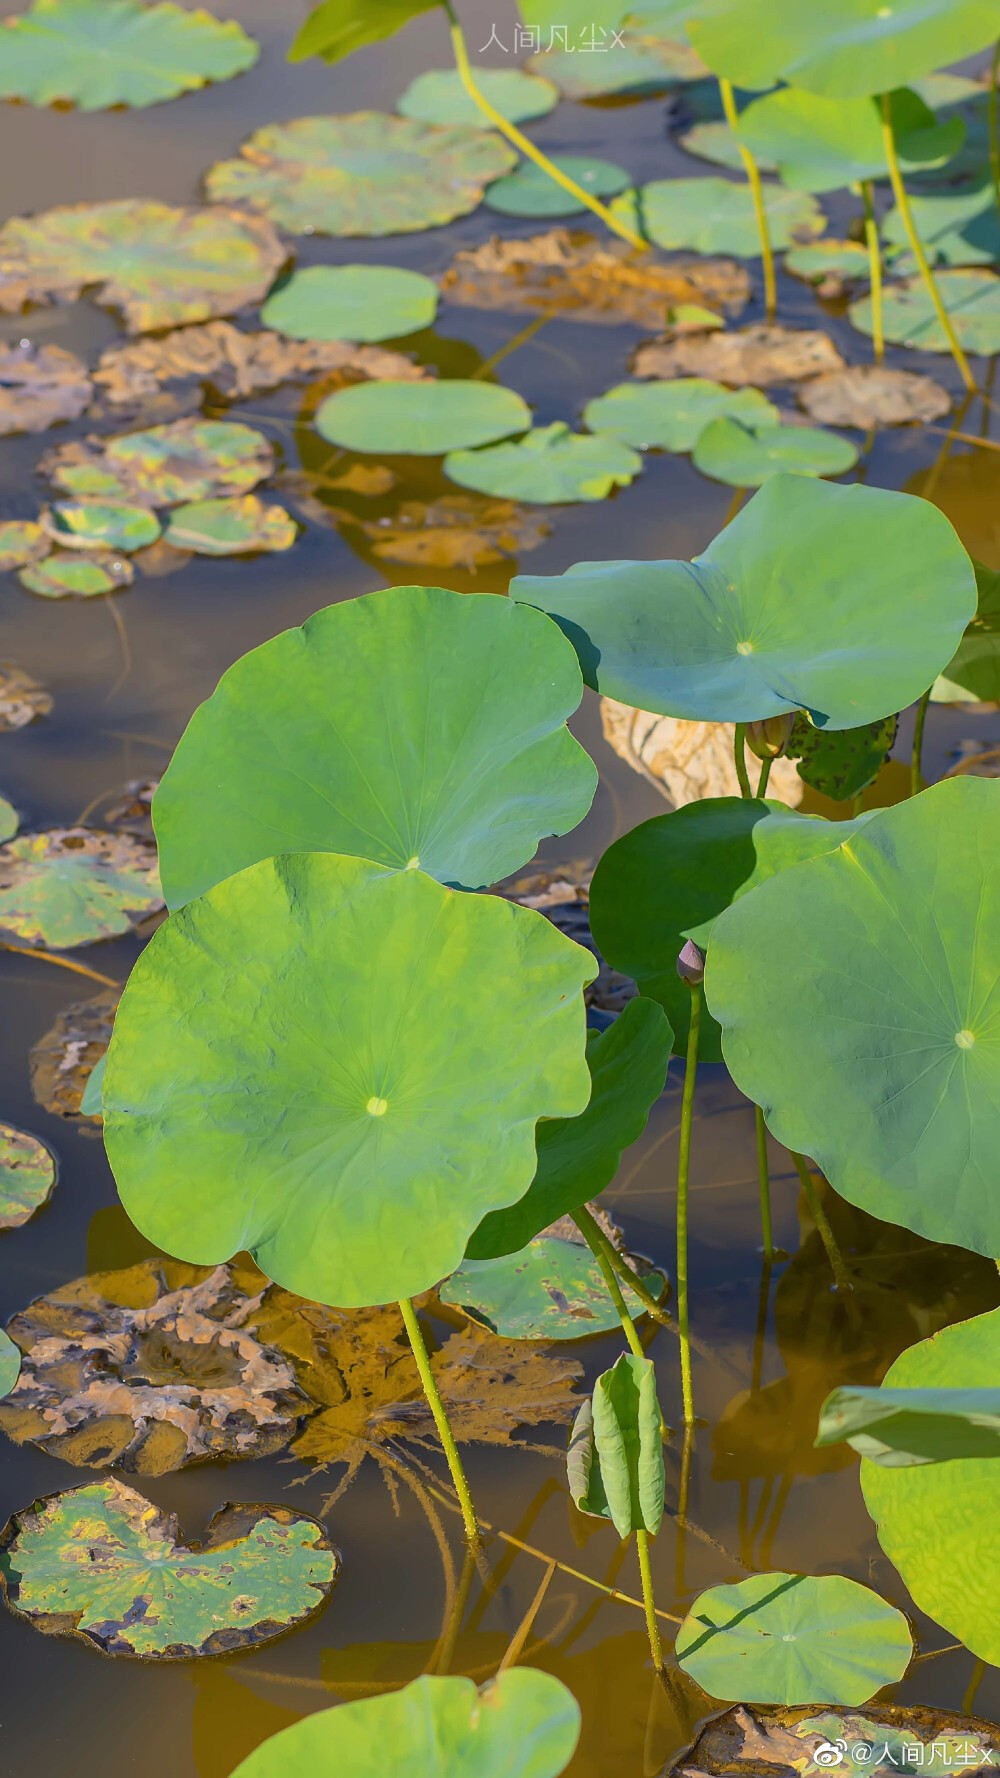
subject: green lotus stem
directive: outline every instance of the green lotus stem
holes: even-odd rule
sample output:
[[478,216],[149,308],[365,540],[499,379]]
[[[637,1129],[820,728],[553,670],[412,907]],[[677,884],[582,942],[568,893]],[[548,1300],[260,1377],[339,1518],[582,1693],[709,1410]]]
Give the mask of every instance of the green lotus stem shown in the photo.
[[456,67],[465,91],[485,117],[524,155],[578,202],[598,216],[609,229],[640,251],[647,251],[649,244],[617,217],[601,202],[560,169],[515,126],[504,117],[483,94],[474,78],[462,29],[450,0],[442,0],[450,21],[452,46]]
[[878,222],[874,208],[872,183],[870,179],[862,180],[860,188],[865,210],[865,237],[868,254],[872,312],[873,349],[875,362],[880,364],[884,358],[884,333],[882,287],[881,245]]
[[763,799],[766,794],[769,778],[774,759],[766,758],[762,761],[758,783],[754,799]]
[[643,1527],[635,1531],[641,1581],[641,1587],[651,1652],[655,1670],[659,1674],[663,1673],[664,1665],[655,1605],[649,1551],[649,1534]]
[[454,1487],[460,1503],[467,1540],[472,1547],[479,1547],[481,1537],[471,1493],[459,1452],[431,1366],[425,1342],[413,1304],[410,1299],[400,1299],[399,1306],[424,1390],[444,1451]]
[[738,114],[731,80],[720,77],[718,82],[725,118],[733,134],[746,174],[752,197],[760,242],[763,268],[766,319],[774,320],[777,304],[775,269],[760,171],[754,156],[738,135]]
[[807,1163],[803,1156],[795,1151],[790,1151],[804,1191],[813,1220],[820,1235],[838,1289],[849,1292],[853,1289],[851,1277],[823,1208]]
[[673,1325],[669,1316],[663,1310],[659,1302],[645,1284],[629,1266],[623,1256],[605,1234],[600,1225],[586,1206],[582,1206],[572,1215],[596,1257],[600,1249],[619,1279],[626,1284],[641,1303],[644,1310],[649,1316],[664,1326],[669,1327]]
[[677,1313],[680,1341],[682,1396],[685,1425],[691,1426],[694,1421],[688,1283],[688,1222],[689,1174],[693,1102],[697,1071],[702,997],[700,984],[690,984],[691,1012],[682,1102],[678,1162],[676,1224],[676,1245]]
[[738,722],[735,726],[734,741],[734,753],[735,767],[740,787],[741,796],[747,799],[752,799],[752,792],[747,769],[745,753],[746,743],[746,724]]
[[990,163],[997,206],[1000,211],[1000,126],[998,90],[1000,83],[1000,39],[997,40],[991,63],[988,103],[988,128]]
[[615,1271],[599,1242],[595,1239],[588,1222],[593,1223],[593,1219],[587,1211],[586,1218],[578,1212],[573,1212],[572,1217],[591,1250],[600,1268],[609,1294],[617,1312],[628,1344],[634,1356],[644,1359],[646,1355],[623,1295]]
[[927,712],[932,690],[931,686],[922,696],[918,704],[916,713],[911,758],[910,797],[917,795],[924,786],[922,770],[922,757],[923,741]]
[[973,392],[976,388],[975,381],[949,315],[945,307],[914,221],[897,154],[891,111],[890,95],[884,93],[881,100],[883,144],[893,193],[910,247],[957,366],[966,388]]
[[755,1120],[760,1208],[764,1258],[769,1264],[774,1258],[770,1187],[765,1123],[762,1109],[758,1104],[755,1108]]

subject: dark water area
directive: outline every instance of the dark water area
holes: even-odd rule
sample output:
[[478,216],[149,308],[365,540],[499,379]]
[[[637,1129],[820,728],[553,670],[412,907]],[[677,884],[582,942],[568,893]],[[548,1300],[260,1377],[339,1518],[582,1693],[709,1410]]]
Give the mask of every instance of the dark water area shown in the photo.
[[[849,1449],[812,1450],[818,1405],[837,1382],[877,1382],[898,1352],[941,1326],[1000,1303],[1000,1280],[989,1262],[882,1225],[828,1196],[829,1216],[861,1279],[851,1305],[836,1296],[787,1154],[772,1146],[777,1241],[788,1257],[761,1273],[753,1112],[718,1066],[699,1071],[693,1165],[692,1314],[698,1341],[688,1529],[668,1517],[652,1551],[657,1604],[681,1616],[700,1588],[762,1567],[851,1574],[909,1612],[923,1657],[952,1640],[918,1613],[876,1543]],[[417,1676],[439,1639],[446,1602],[439,1552],[418,1501],[404,1489],[396,1513],[382,1477],[369,1463],[329,1515],[344,1570],[329,1607],[301,1630],[254,1653],[160,1666],[104,1657],[77,1641],[45,1636],[0,1610],[0,1773],[98,1778],[225,1778],[255,1744],[304,1713]],[[0,739],[0,787],[32,829],[69,821],[129,780],[158,775],[190,714],[235,657],[326,604],[413,579],[502,592],[511,566],[449,576],[380,564],[311,508],[302,536],[286,555],[191,561],[168,579],[142,578],[110,608],[106,599],[45,602],[0,579],[0,651],[46,685],[55,703],[48,719]],[[306,6],[219,2],[263,43],[263,58],[250,75],[150,110],[89,115],[0,106],[0,211],[4,216],[76,201],[131,197],[197,202],[201,174],[258,126],[306,114],[391,107],[414,72],[448,63],[446,27],[432,15],[337,67],[286,64],[285,51]],[[42,961],[0,953],[0,1118],[41,1135],[60,1159],[53,1200],[22,1229],[0,1236],[0,1319],[82,1272],[126,1265],[152,1251],[126,1220],[95,1132],[41,1110],[29,1090],[28,1052],[64,1008],[98,988]],[[708,1708],[697,1688],[676,1675],[666,1690],[654,1680],[641,1612],[557,1571],[532,1632],[526,1660],[563,1677],[584,1707],[584,1736],[570,1778],[655,1778]],[[550,574],[591,556],[692,556],[726,521],[731,491],[698,475],[688,458],[652,453],[638,479],[609,502],[547,510],[553,530],[526,566]],[[635,1553],[569,1506],[562,1462],[550,1455],[468,1448],[469,1479],[485,1520],[573,1568],[635,1595]],[[874,485],[926,493],[952,517],[971,553],[1000,569],[997,455],[936,426],[882,431],[855,472]],[[498,375],[532,404],[539,423],[576,419],[584,402],[625,377],[639,330],[552,320],[505,358]],[[716,170],[683,154],[666,135],[664,99],[621,104],[563,104],[529,130],[546,150],[594,152],[625,164],[638,180]],[[671,1271],[681,1065],[673,1063],[668,1088],[605,1200],[633,1247]],[[273,1501],[318,1513],[336,1479],[281,1459],[197,1467],[141,1485],[195,1539],[224,1500]],[[545,1571],[538,1557],[493,1539],[487,1551],[490,1584],[474,1574],[451,1668],[485,1677],[495,1667]],[[590,693],[575,727],[602,770],[595,808],[577,833],[542,847],[543,864],[596,859],[615,836],[665,807],[657,792],[609,749]],[[446,228],[377,240],[296,239],[296,263],[380,262],[440,274],[460,247],[537,228],[481,211]],[[402,346],[453,374],[469,374],[522,332],[526,318],[443,305],[434,331]],[[282,471],[321,474],[329,450],[307,426],[316,395],[291,386],[226,411],[262,428],[276,444]],[[112,315],[86,300],[0,321],[0,339],[60,343],[92,361],[120,333]],[[5,1438],[0,1444],[0,1521],[37,1498],[95,1477]],[[5,440],[0,448],[0,518],[34,517],[40,498],[34,468],[43,449],[89,430],[87,419],[52,433]],[[940,777],[965,745],[1000,746],[1000,713],[931,708],[924,754],[927,776]],[[887,1699],[958,1707],[973,1677],[973,1657],[962,1650],[918,1661]],[[865,361],[869,342],[797,280],[781,276],[779,314],[785,322],[826,326],[851,361]],[[649,1341],[667,1421],[681,1423],[676,1343],[662,1328]],[[472,50],[512,24],[506,0],[471,0],[463,9]],[[133,938],[90,947],[81,960],[123,982],[140,946]],[[619,1351],[618,1335],[565,1347],[592,1379]],[[955,419],[963,434],[1000,437],[995,408],[976,397]],[[892,359],[958,387],[949,359],[894,352]],[[1000,1675],[990,1669],[974,1697],[979,1715],[1000,1716]],[[392,498],[448,489],[435,468],[422,465]],[[667,1449],[668,1503],[675,1503],[682,1447],[676,1434]],[[838,195],[824,204],[837,225],[852,207]],[[743,320],[760,318],[759,265],[752,263],[756,295]],[[907,758],[913,716],[903,720],[896,754]],[[279,474],[274,493],[301,517]]]

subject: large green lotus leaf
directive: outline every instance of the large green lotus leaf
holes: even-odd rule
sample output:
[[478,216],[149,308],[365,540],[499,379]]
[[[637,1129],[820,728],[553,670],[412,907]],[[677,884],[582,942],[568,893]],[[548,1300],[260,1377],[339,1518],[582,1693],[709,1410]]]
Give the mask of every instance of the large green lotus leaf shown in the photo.
[[449,479],[468,489],[528,503],[547,504],[603,500],[617,487],[628,486],[643,467],[641,456],[618,440],[605,436],[574,434],[565,423],[559,422],[530,431],[517,442],[496,445],[486,450],[459,450],[448,453],[443,468]]
[[273,228],[263,219],[223,208],[196,207],[182,208],[145,200],[127,199],[57,208],[32,217],[14,217],[0,227],[0,262],[23,277],[30,299],[58,298],[72,301],[85,287],[96,286],[97,301],[121,309],[129,332],[142,332],[225,315],[264,296],[287,254]]
[[642,997],[632,1000],[603,1034],[588,1032],[587,1059],[593,1084],[588,1108],[575,1120],[550,1120],[539,1125],[536,1136],[537,1170],[528,1192],[518,1203],[487,1216],[469,1241],[466,1259],[483,1260],[515,1253],[538,1234],[603,1191],[615,1177],[623,1150],[641,1137],[652,1105],[663,1090],[673,1041],[673,1032],[660,1006]]
[[[726,254],[752,258],[760,253],[760,241],[751,194],[747,183],[703,176],[695,178],[662,179],[643,186],[639,195],[639,212],[647,237],[660,248],[692,250],[705,255]],[[764,185],[764,198],[771,244],[776,250],[824,232],[825,218],[814,198],[805,192],[788,190],[776,185]]]
[[292,547],[298,533],[298,526],[284,507],[263,502],[253,494],[205,500],[176,507],[169,515],[163,534],[165,542],[178,549],[211,556],[227,556],[261,551],[280,552]]
[[892,91],[983,48],[998,35],[994,0],[896,0],[889,6],[878,0],[813,0],[806,6],[799,0],[769,0],[766,31],[761,29],[760,15],[743,0],[702,0],[686,22],[692,42],[714,72],[748,88],[767,88],[780,79],[828,97],[849,99]]
[[211,1521],[205,1541],[195,1547],[181,1544],[177,1521],[130,1487],[110,1477],[36,1502],[10,1519],[0,1539],[0,1579],[10,1609],[45,1633],[73,1633],[108,1654],[154,1659],[181,1659],[261,1645],[312,1616],[326,1602],[336,1580],[340,1561],[318,1520],[275,1506],[226,1505]]
[[362,453],[435,455],[492,442],[531,428],[531,411],[520,396],[501,385],[464,379],[407,381],[387,379],[358,383],[333,393],[320,406],[314,419],[321,437],[341,447]]
[[64,547],[132,552],[155,542],[160,534],[160,522],[147,507],[83,498],[75,501],[58,501],[43,513],[43,523],[53,540]]
[[627,9],[627,0],[517,0],[518,11],[525,25],[531,29],[548,34],[565,32],[575,43],[577,36],[592,26],[599,37],[602,30],[610,35],[621,22],[623,14]]
[[815,477],[839,475],[851,469],[859,459],[856,445],[829,430],[804,426],[767,424],[759,429],[725,415],[710,422],[697,440],[692,455],[695,467],[707,476],[737,487],[759,487],[772,478],[785,472]]
[[[990,1255],[1000,1253],[1000,1204],[994,1186],[1000,1122],[1000,885],[993,865],[1000,840],[1000,783],[961,776],[944,781],[904,804],[878,813],[840,849],[771,880],[724,914],[714,929],[706,980],[707,1002],[724,1029],[723,1053],[736,1083],[763,1107],[770,1129],[787,1148],[812,1155],[836,1191],[871,1214],[929,1237]],[[805,970],[788,963],[796,957],[810,960]]]
[[317,55],[331,64],[367,45],[390,37],[412,19],[438,7],[440,0],[379,0],[375,8],[369,0],[322,0],[321,4],[312,9],[301,26],[288,52],[288,60],[295,63]]
[[[667,1012],[679,1052],[686,1050],[690,1013],[690,990],[677,976],[676,959],[686,940],[708,951],[716,918],[735,901],[777,873],[838,846],[869,818],[864,815],[855,823],[835,823],[795,812],[776,802],[728,797],[697,801],[642,823],[615,841],[600,860],[591,886],[590,915],[594,939],[611,965],[636,980],[641,993],[657,1001]],[[713,1061],[721,1060],[720,1033],[716,1021],[703,1012],[700,1034],[700,1057]]]
[[348,340],[356,342],[376,342],[403,336],[431,325],[437,313],[438,288],[433,280],[409,269],[376,265],[349,265],[345,266],[313,266],[294,273],[287,283],[270,296],[261,311],[262,321],[284,335],[297,340]]
[[817,729],[803,716],[796,717],[784,756],[797,760],[799,775],[803,781],[835,801],[846,801],[859,795],[876,778],[895,742],[899,718],[894,714],[882,720],[853,729],[834,731]]
[[977,609],[953,657],[935,684],[934,697],[943,701],[1000,701],[1000,573],[976,561],[975,568],[978,591]]
[[[968,352],[988,356],[1000,350],[1000,277],[983,267],[940,271],[936,275],[936,284],[960,342]],[[885,338],[899,344],[926,351],[945,352],[951,349],[921,277],[913,277],[885,286],[882,296]],[[872,333],[871,298],[866,296],[850,305],[850,320],[863,332]]]
[[589,1097],[581,987],[595,974],[592,956],[563,937],[544,917],[496,897],[457,895],[418,870],[389,872],[365,860],[325,853],[265,860],[218,885],[160,927],[134,969],[117,1014],[103,1091],[105,1142],[123,1203],[136,1226],[166,1251],[197,1263],[216,1263],[248,1248],[269,1277],[311,1299],[347,1308],[419,1294],[454,1269],[482,1215],[524,1196],[535,1170],[534,1125],[540,1117],[577,1115]]
[[[488,187],[484,197],[486,207],[501,214],[523,217],[559,217],[581,213],[587,207],[563,188],[545,171],[525,159],[516,171],[498,180]],[[587,156],[571,155],[550,156],[553,165],[589,194],[603,198],[615,196],[627,189],[631,183],[631,175],[617,164]]]
[[[678,137],[679,144],[687,153],[725,167],[741,172],[745,171],[740,150],[742,144],[724,118],[696,123]],[[756,157],[759,171],[772,173],[778,170],[765,154]]]
[[[546,47],[528,61],[530,70],[553,81],[566,98],[583,100],[616,94],[652,94],[687,81],[701,80],[707,68],[680,31],[670,38],[628,30],[612,50],[589,52],[577,41],[562,47],[562,38],[554,39],[558,47]],[[589,16],[584,22],[584,30],[595,21]]]
[[239,158],[217,163],[206,175],[206,190],[213,201],[231,202],[267,216],[292,233],[321,233],[346,236],[376,236],[417,231],[452,221],[476,208],[486,184],[512,169],[518,157],[502,137],[492,131],[460,125],[443,127],[372,111],[344,115],[301,118],[257,130],[242,146]]
[[[278,851],[337,851],[398,868],[414,866],[444,881],[474,888],[499,880],[527,862],[544,836],[567,831],[584,818],[596,789],[597,770],[564,725],[583,695],[577,660],[556,627],[536,613],[491,595],[460,595],[436,587],[391,588],[330,607],[238,660],[192,719],[155,794],[154,815],[168,906],[180,906],[218,881]],[[212,820],[201,815],[205,784],[212,785]]]
[[58,599],[71,596],[94,598],[132,584],[135,572],[127,559],[120,555],[65,553],[48,555],[44,560],[21,569],[18,575],[19,583],[27,590],[44,597]]
[[567,1460],[567,1471],[571,1495],[580,1512],[610,1519],[622,1539],[642,1529],[655,1537],[663,1518],[665,1481],[660,1408],[657,1400],[655,1367],[650,1360],[624,1353],[612,1368],[597,1378],[592,1397],[583,1403],[573,1426]]
[[88,437],[47,452],[40,465],[41,471],[56,487],[79,498],[102,498],[158,507],[247,492],[272,473],[275,453],[265,434],[242,423],[189,417],[147,429],[104,438]]
[[[755,100],[739,116],[739,134],[753,152],[775,163],[785,185],[812,192],[824,192],[867,179],[888,177],[879,101],[871,98],[830,99],[790,87]],[[964,124],[959,116],[938,122],[927,105],[912,91],[903,89],[892,94],[891,105],[897,149],[904,172],[944,164],[959,150],[964,136]]]
[[905,1616],[869,1589],[846,1577],[827,1575],[817,1577],[779,1572],[754,1575],[742,1582],[714,1587],[699,1595],[677,1634],[675,1650],[679,1666],[713,1698],[763,1704],[861,1704],[884,1686],[902,1678],[914,1650]]
[[900,1468],[965,1459],[997,1458],[1000,1454],[1000,1388],[896,1388],[848,1386],[835,1389],[822,1404],[815,1446],[819,1447],[845,1442],[880,1468]]
[[[917,1606],[963,1642],[974,1655],[994,1665],[1000,1664],[1000,1620],[996,1611],[1000,1556],[997,1509],[997,1468],[992,1457],[981,1456],[891,1469],[865,1459],[861,1466],[861,1487],[883,1551],[898,1569]],[[949,1327],[903,1352],[889,1368],[883,1382],[891,1390],[994,1391],[1000,1364],[1000,1311],[994,1310]]]
[[[922,242],[931,259],[954,265],[995,265],[1000,257],[1000,226],[992,181],[981,179],[978,183],[964,188],[926,193],[913,193],[910,198],[913,219]],[[902,249],[908,248],[908,237],[900,212],[893,208],[883,220],[882,229],[884,242]]]
[[145,107],[212,82],[227,79],[252,67],[259,55],[259,46],[234,20],[223,22],[202,10],[191,11],[165,0],[150,6],[139,0],[34,0],[29,11],[4,21],[0,31],[0,97],[27,100],[39,106],[67,100],[87,112],[116,106]]
[[345,1778],[385,1778],[387,1774],[424,1778],[557,1778],[571,1759],[579,1737],[580,1709],[570,1691],[554,1676],[529,1668],[510,1668],[479,1691],[472,1679],[456,1676],[422,1676],[404,1688],[314,1713],[263,1742],[236,1769],[231,1778],[318,1778],[319,1772],[342,1772]]
[[[397,110],[402,116],[438,125],[465,125],[483,129],[484,114],[467,92],[458,71],[453,69],[427,70],[414,78],[397,102]],[[558,89],[547,79],[515,69],[485,69],[477,69],[476,82],[482,94],[509,122],[518,123],[542,117],[554,109],[559,99]]]
[[[504,1339],[570,1341],[618,1329],[620,1320],[597,1260],[584,1242],[545,1235],[531,1240],[521,1251],[486,1260],[466,1260],[439,1288],[440,1301],[459,1309]],[[631,1314],[637,1318],[644,1313],[643,1305],[626,1284],[622,1290]],[[667,1286],[661,1273],[648,1273],[646,1284],[658,1298]]]
[[0,1397],[8,1395],[15,1386],[20,1372],[21,1351],[4,1331],[0,1329]]
[[774,476],[694,562],[581,562],[560,577],[516,577],[510,596],[548,611],[574,640],[588,685],[635,708],[695,721],[748,721],[806,708],[821,727],[850,728],[900,710],[919,697],[950,657],[976,605],[975,571],[950,523],[938,509],[914,497],[858,485],[840,486],[801,476]]
[[0,848],[0,932],[29,945],[61,950],[128,932],[139,919],[163,907],[155,849],[127,832],[113,833],[78,827],[21,835]]
[[5,841],[13,837],[17,832],[20,824],[17,812],[13,805],[4,797],[0,794],[0,841]]
[[638,449],[656,448],[676,452],[690,452],[709,423],[720,416],[732,417],[756,429],[779,424],[780,413],[757,388],[733,390],[709,379],[681,377],[673,381],[620,384],[588,403],[584,410],[584,423],[593,431],[614,437]]
[[7,571],[34,563],[44,558],[52,548],[51,540],[38,522],[23,520],[0,521],[0,571]]
[[39,1208],[47,1202],[55,1186],[57,1177],[57,1163],[52,1153],[38,1138],[9,1124],[0,1123],[0,1228],[6,1229],[20,1227],[30,1219]]

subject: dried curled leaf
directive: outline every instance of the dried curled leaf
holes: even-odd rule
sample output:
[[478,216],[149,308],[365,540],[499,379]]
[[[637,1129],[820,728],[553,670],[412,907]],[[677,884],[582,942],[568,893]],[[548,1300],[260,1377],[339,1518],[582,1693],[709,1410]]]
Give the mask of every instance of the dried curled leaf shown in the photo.
[[127,833],[112,834],[80,827],[20,835],[0,848],[0,932],[19,941],[48,949],[66,949],[126,932],[142,917],[162,908],[156,850]]
[[53,1026],[31,1049],[29,1059],[32,1093],[36,1102],[49,1112],[65,1118],[78,1118],[81,1114],[81,1102],[90,1074],[107,1051],[119,998],[118,990],[106,990],[92,998],[69,1005],[58,1015]]
[[[640,710],[606,697],[601,698],[602,732],[614,751],[659,790],[675,808],[703,799],[741,795],[734,757],[734,725],[683,720]],[[780,758],[773,763],[768,785],[768,796],[796,807],[804,791],[793,761]]]
[[28,725],[37,718],[45,716],[51,711],[53,703],[51,695],[36,681],[13,662],[0,661],[0,732],[16,730]]
[[928,376],[873,364],[849,366],[809,379],[798,392],[799,404],[814,418],[828,425],[855,427],[866,430],[873,426],[928,422],[943,417],[951,408],[952,398],[943,386]]
[[658,261],[652,253],[638,254],[623,242],[598,240],[584,232],[560,228],[521,241],[495,237],[480,246],[460,251],[440,281],[443,294],[452,302],[475,308],[554,313],[563,318],[612,325],[628,322],[646,328],[663,328],[675,306],[695,304],[734,314],[741,312],[751,294],[747,271],[733,260],[696,257]]
[[57,346],[38,346],[26,340],[11,344],[0,344],[0,435],[42,431],[60,421],[69,421],[78,417],[88,405],[93,392],[86,366],[75,354]]
[[333,517],[340,525],[360,531],[373,547],[371,553],[378,559],[428,568],[473,570],[513,558],[540,545],[552,529],[544,519],[512,501],[481,498],[471,495],[453,495],[429,501],[405,500],[387,517],[370,519],[313,500],[303,509],[327,522]]
[[0,1229],[21,1227],[49,1199],[56,1183],[57,1169],[55,1158],[46,1145],[37,1138],[9,1124],[0,1123]]
[[39,463],[39,472],[60,490],[77,498],[102,498],[158,507],[222,496],[245,494],[274,471],[274,449],[263,433],[240,422],[203,420],[192,416],[146,429],[104,437],[91,435],[45,452]]
[[117,800],[104,810],[103,821],[105,828],[135,835],[151,844],[155,842],[151,810],[152,800],[159,783],[157,778],[128,781],[117,794]]
[[845,362],[830,337],[821,331],[757,324],[736,331],[712,331],[656,341],[640,347],[631,366],[636,376],[666,379],[691,376],[708,377],[734,387],[755,386],[795,382],[844,368]]
[[[681,1753],[668,1769],[673,1778],[755,1778],[761,1773],[822,1772],[824,1761],[815,1759],[818,1748],[845,1743],[842,1770],[856,1770],[877,1762],[873,1753],[885,1747],[884,1768],[894,1771],[923,1770],[941,1778],[995,1763],[1000,1753],[1000,1736],[995,1726],[973,1717],[924,1706],[865,1705],[864,1710],[781,1708],[762,1714],[740,1703],[710,1721],[690,1748]],[[970,1766],[967,1749],[981,1750],[981,1757]]]

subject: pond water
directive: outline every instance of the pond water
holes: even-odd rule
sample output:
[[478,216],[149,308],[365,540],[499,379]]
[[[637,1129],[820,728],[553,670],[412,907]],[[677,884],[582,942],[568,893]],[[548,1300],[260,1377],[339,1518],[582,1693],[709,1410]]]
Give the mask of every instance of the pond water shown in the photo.
[[[850,1450],[812,1451],[818,1406],[838,1381],[876,1382],[898,1351],[941,1326],[1000,1303],[1000,1282],[990,1262],[926,1243],[828,1198],[830,1217],[862,1280],[851,1305],[837,1297],[785,1151],[773,1148],[776,1236],[786,1255],[767,1276],[759,1260],[753,1112],[718,1067],[700,1072],[694,1140],[692,1284],[697,1412],[686,1529],[669,1515],[652,1551],[658,1605],[680,1615],[701,1587],[763,1567],[853,1574],[913,1615],[921,1657],[892,1699],[957,1707],[977,1676],[965,1650],[934,1656],[951,1638],[917,1613],[874,1539]],[[380,1473],[368,1463],[329,1516],[344,1571],[329,1607],[302,1630],[255,1653],[159,1667],[105,1658],[74,1640],[47,1637],[0,1611],[3,1771],[89,1778],[223,1778],[265,1736],[311,1710],[415,1677],[432,1657],[447,1603],[439,1551],[418,1502],[404,1487],[396,1511]],[[71,821],[127,781],[158,776],[190,713],[236,656],[326,604],[370,591],[394,578],[323,510],[320,482],[300,540],[283,556],[191,561],[168,579],[142,578],[118,600],[37,600],[8,575],[0,583],[0,651],[45,684],[55,701],[51,716],[0,741],[0,786],[33,828]],[[195,202],[202,172],[260,124],[318,112],[391,107],[413,73],[447,63],[446,28],[433,16],[339,66],[288,65],[284,54],[304,6],[242,0],[217,7],[259,37],[264,55],[250,75],[146,112],[85,115],[9,106],[0,109],[0,207],[5,216],[68,202],[137,196]],[[43,1136],[59,1157],[60,1181],[50,1205],[1,1243],[0,1312],[4,1320],[32,1298],[86,1271],[126,1265],[152,1251],[125,1219],[95,1131],[48,1114],[31,1097],[27,1054],[66,1006],[98,988],[42,961],[0,952],[0,1117]],[[641,1612],[557,1571],[535,1622],[526,1659],[564,1678],[584,1707],[584,1735],[570,1778],[652,1778],[689,1738],[706,1702],[688,1681],[654,1682]],[[690,557],[726,522],[731,490],[698,475],[687,457],[652,454],[633,485],[608,502],[551,509],[551,533],[525,565],[538,574],[609,555]],[[570,1509],[557,1455],[469,1448],[468,1471],[484,1520],[567,1565],[635,1595],[635,1553]],[[969,438],[948,440],[943,426],[880,431],[855,472],[874,485],[929,494],[952,516],[971,552],[1000,569],[996,456],[970,439],[1000,433],[992,403],[975,399],[956,423]],[[552,320],[509,352],[501,376],[533,405],[538,423],[576,418],[584,402],[624,378],[639,330]],[[662,97],[627,103],[571,104],[530,128],[544,148],[598,153],[626,165],[638,180],[708,170],[670,142]],[[680,1064],[673,1064],[667,1091],[605,1200],[634,1248],[671,1270]],[[195,1468],[141,1485],[196,1538],[223,1500],[279,1502],[319,1513],[332,1482],[297,1461],[272,1460]],[[492,1538],[484,1577],[473,1573],[450,1667],[486,1677],[524,1614],[545,1569],[539,1557]],[[575,727],[602,769],[597,802],[581,830],[541,849],[544,865],[596,859],[613,837],[665,807],[656,790],[609,750],[590,694]],[[483,209],[451,227],[377,241],[296,240],[298,264],[366,261],[442,273],[458,248],[486,240],[499,221]],[[468,376],[522,333],[524,317],[443,305],[435,330],[405,344],[422,361]],[[309,428],[310,393],[290,386],[230,410],[273,438],[283,470],[322,476],[329,451]],[[85,300],[0,321],[0,338],[65,345],[92,361],[119,333],[110,313]],[[94,1475],[4,1439],[0,1447],[0,1517]],[[3,442],[0,518],[33,517],[39,500],[34,468],[43,448],[88,430],[87,422]],[[966,744],[1000,745],[1000,714],[931,709],[925,752],[927,776],[940,777]],[[851,361],[865,361],[868,342],[799,281],[781,276],[780,318],[827,327]],[[676,1344],[662,1328],[649,1341],[667,1421],[680,1421]],[[474,0],[464,8],[471,46],[512,33],[507,0]],[[397,578],[502,592],[513,564],[469,574],[401,570]],[[83,952],[90,966],[123,981],[140,946],[129,938]],[[615,1335],[565,1348],[592,1377],[614,1360],[620,1341]],[[950,361],[897,352],[893,359],[958,386]],[[991,1669],[974,1698],[981,1716],[1000,1712],[1000,1677]],[[426,465],[392,499],[448,489]],[[681,1448],[675,1436],[667,1452],[669,1501],[675,1504]],[[904,773],[890,765],[878,800],[892,800]],[[902,722],[896,756],[906,759],[913,717]],[[757,262],[748,321],[762,314]],[[534,225],[503,220],[503,234],[533,233]]]

